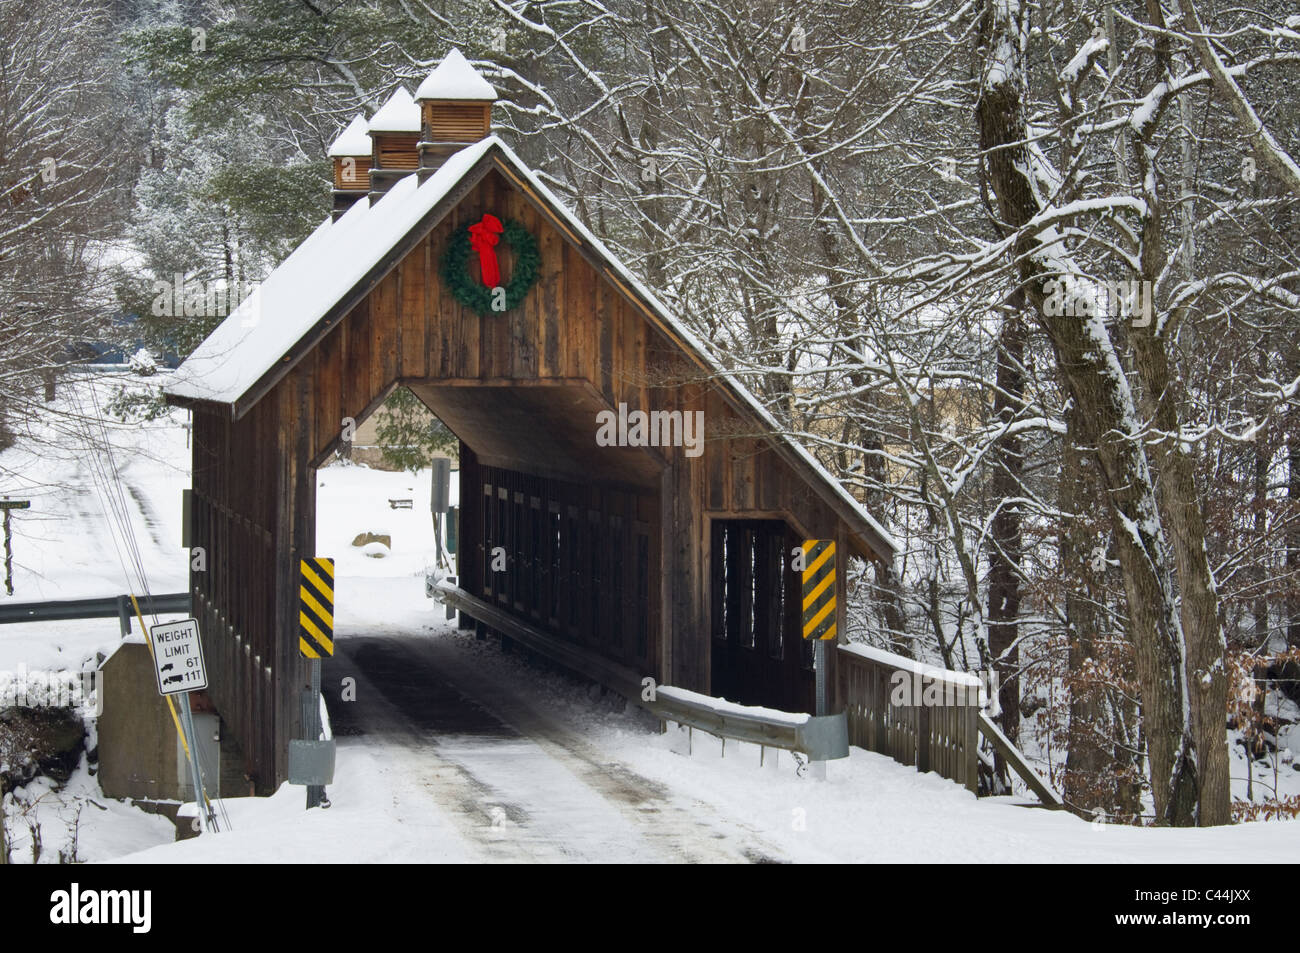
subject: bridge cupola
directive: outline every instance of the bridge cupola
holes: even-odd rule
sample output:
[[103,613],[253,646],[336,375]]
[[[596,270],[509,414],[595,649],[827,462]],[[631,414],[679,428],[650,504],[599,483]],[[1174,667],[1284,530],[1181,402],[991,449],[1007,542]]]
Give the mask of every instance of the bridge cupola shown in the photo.
[[421,181],[442,165],[450,155],[489,136],[491,127],[491,108],[497,97],[495,90],[458,50],[453,48],[419,86],[415,98],[420,110],[421,140],[419,144],[420,173]]
[[369,189],[372,200],[388,191],[395,182],[415,171],[419,165],[420,111],[406,88],[399,86],[368,123],[372,147]]
[[333,204],[332,217],[336,221],[358,200],[365,197],[369,190],[369,176],[372,158],[372,146],[367,122],[363,114],[357,114],[339,136],[330,145],[328,155],[333,165]]

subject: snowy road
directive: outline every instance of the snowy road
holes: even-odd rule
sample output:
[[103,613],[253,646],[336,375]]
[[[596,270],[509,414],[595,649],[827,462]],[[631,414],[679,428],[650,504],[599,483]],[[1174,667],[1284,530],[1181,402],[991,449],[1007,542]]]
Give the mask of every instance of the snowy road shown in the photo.
[[[325,665],[323,681],[341,758],[358,745],[385,770],[397,812],[444,814],[480,860],[500,862],[570,861],[639,862],[673,861],[762,862],[780,858],[755,832],[727,822],[706,804],[689,802],[602,753],[533,706],[504,680],[479,672],[450,639],[390,634],[340,637],[336,657]],[[345,678],[355,678],[356,701],[342,701],[341,687]]]

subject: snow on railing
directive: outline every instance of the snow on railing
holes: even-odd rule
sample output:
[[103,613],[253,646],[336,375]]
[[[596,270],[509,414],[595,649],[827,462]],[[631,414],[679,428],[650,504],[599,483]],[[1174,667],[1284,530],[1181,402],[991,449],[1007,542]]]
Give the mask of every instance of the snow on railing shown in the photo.
[[977,676],[939,668],[861,644],[838,645],[838,689],[847,717],[850,744],[884,754],[903,764],[916,765],[919,772],[933,771],[976,792],[979,718],[985,699],[983,683]]

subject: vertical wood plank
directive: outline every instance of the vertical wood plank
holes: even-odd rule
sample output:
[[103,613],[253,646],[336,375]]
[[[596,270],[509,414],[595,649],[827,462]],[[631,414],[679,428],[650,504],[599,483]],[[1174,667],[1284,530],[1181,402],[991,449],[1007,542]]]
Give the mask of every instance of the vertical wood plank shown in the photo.
[[538,300],[539,322],[538,375],[545,378],[562,377],[564,373],[562,349],[563,329],[567,316],[566,309],[563,245],[568,245],[556,229],[545,221],[540,221],[537,233],[540,259],[538,284],[535,289]]
[[426,334],[427,324],[426,264],[429,243],[426,238],[399,265],[401,295],[400,308],[401,348],[399,364],[400,377],[423,378],[427,373],[427,351]]

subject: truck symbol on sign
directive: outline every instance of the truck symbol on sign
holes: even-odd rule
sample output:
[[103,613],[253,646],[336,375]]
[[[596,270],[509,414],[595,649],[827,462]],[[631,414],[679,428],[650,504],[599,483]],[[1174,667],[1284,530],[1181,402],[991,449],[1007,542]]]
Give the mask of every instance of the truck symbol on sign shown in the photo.
[[158,670],[161,672],[166,672],[174,668],[174,663],[167,663]]
[[164,678],[163,684],[165,685],[182,682],[186,676],[182,674]]

